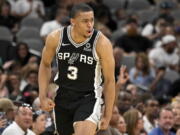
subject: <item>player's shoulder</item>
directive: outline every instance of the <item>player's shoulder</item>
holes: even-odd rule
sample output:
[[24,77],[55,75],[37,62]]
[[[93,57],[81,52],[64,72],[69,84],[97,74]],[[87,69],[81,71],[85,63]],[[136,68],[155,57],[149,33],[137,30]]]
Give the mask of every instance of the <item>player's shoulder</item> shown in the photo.
[[61,34],[62,30],[63,32],[64,27],[62,27],[53,31],[49,34],[48,35],[49,38],[60,38]]
[[97,53],[101,58],[101,54],[103,54],[109,50],[112,50],[112,45],[109,39],[101,32],[99,33],[99,37],[96,44],[96,49]]
[[103,45],[107,46],[105,45],[111,45],[111,43],[109,39],[101,32],[99,30],[99,37],[97,41],[97,45],[103,46],[101,45],[105,46]]
[[62,37],[61,34],[63,30],[63,26],[62,28],[57,29],[53,31],[49,34],[48,35],[46,41],[46,43],[51,45],[52,46],[56,47],[58,45],[61,38]]

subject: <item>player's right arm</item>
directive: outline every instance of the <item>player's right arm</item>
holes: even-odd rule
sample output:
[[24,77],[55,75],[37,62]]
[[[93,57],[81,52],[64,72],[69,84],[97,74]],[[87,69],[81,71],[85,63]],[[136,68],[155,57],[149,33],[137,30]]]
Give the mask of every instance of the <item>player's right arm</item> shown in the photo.
[[38,79],[39,83],[39,96],[41,104],[42,109],[46,111],[48,111],[52,110],[55,104],[54,103],[54,102],[47,97],[47,90],[51,76],[51,63],[56,52],[56,49],[59,43],[60,33],[59,29],[49,34],[47,38],[45,43],[45,47],[43,48],[41,61],[40,63]]

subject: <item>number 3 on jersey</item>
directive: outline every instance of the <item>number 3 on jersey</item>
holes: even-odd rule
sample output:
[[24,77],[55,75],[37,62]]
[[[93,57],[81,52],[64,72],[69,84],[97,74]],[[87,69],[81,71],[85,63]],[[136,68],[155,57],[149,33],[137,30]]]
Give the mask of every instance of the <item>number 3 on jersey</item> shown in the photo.
[[72,80],[76,80],[78,76],[77,72],[78,74],[78,68],[74,66],[69,66],[68,69],[69,73],[67,75],[68,78]]

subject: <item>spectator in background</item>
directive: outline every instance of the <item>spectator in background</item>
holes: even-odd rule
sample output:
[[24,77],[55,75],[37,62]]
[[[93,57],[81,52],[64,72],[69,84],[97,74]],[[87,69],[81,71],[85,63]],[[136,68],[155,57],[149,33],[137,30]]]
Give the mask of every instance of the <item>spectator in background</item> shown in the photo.
[[173,109],[180,109],[180,94],[178,95],[177,96],[173,98],[171,105]]
[[37,135],[41,135],[45,130],[46,126],[45,128],[46,122],[46,117],[47,117],[45,112],[41,110],[36,110],[38,111],[33,112],[33,121],[32,128],[33,132]]
[[33,102],[32,105],[34,111],[41,110],[40,101],[38,96]]
[[11,7],[11,13],[14,17],[16,10],[16,4],[18,0],[6,0],[10,3]]
[[128,84],[126,88],[127,91],[130,92],[133,97],[133,98],[137,98],[138,96],[138,87],[136,85],[132,84]]
[[43,0],[42,2],[44,3],[46,19],[52,19],[53,15],[54,17],[54,13],[55,9],[60,5],[57,4],[57,0]]
[[114,13],[116,21],[118,24],[118,29],[122,29],[121,26],[123,25],[121,25],[127,17],[126,9],[125,11],[123,8],[119,8],[117,9],[116,9]]
[[159,13],[155,16],[151,16],[153,17],[152,21],[153,19],[152,23],[150,23],[146,24],[143,30],[142,31],[142,35],[147,37],[152,40],[156,40],[162,37],[163,35],[164,37],[164,29],[166,25],[173,25],[174,21],[174,17],[171,14],[171,12],[173,8],[173,3],[172,5],[171,1],[162,1],[159,5]]
[[140,135],[140,134],[143,129],[143,118],[141,113],[136,109],[132,109],[128,110],[127,112],[125,112],[123,116],[127,125],[127,131],[128,135]]
[[158,122],[157,124],[158,110],[159,112],[158,108],[159,104],[157,100],[152,98],[150,99],[148,99],[145,104],[145,115],[143,116],[144,126],[145,131],[148,133],[154,128],[157,127]]
[[16,13],[15,13],[17,17],[18,17],[22,18],[26,16],[35,17],[39,17],[43,18],[45,15],[44,5],[43,5],[42,1],[38,0],[18,0],[16,3]]
[[171,131],[172,131],[176,133],[177,133],[177,132],[180,128],[180,109],[173,109],[174,119],[174,123],[173,127]]
[[6,0],[1,0],[0,3],[0,11],[2,7],[2,6],[5,1]]
[[146,100],[152,98],[152,94],[149,92],[145,92],[141,89],[139,87],[138,92],[139,97],[138,95],[138,97],[133,103],[135,102],[134,107],[144,115],[146,110],[144,109],[146,109],[145,104]]
[[97,20],[96,19],[95,28],[99,30],[105,35],[109,38],[110,38],[111,34],[112,34],[110,29],[107,27],[103,21],[106,20],[107,20],[107,16],[103,13],[102,12],[103,16],[99,16]]
[[22,42],[20,43],[18,43],[16,47],[16,56],[15,60],[16,62],[17,60],[18,64],[19,62],[22,67],[26,65],[28,62],[31,56],[31,53],[29,52],[29,48],[27,44]]
[[173,70],[177,70],[178,64],[180,59],[179,56],[175,50],[177,46],[176,38],[172,35],[167,35],[162,38],[162,46],[159,48],[155,48],[151,50],[149,54],[150,64],[155,67],[155,65],[160,64],[164,65],[169,68]]
[[175,100],[171,103],[172,109],[174,116],[174,124],[172,129],[170,130],[172,131],[176,133],[177,133],[178,129],[180,129],[180,100],[176,99],[177,97],[173,99]]
[[9,72],[15,73],[19,73],[20,75],[21,69],[22,68],[19,62],[15,61],[15,55],[14,58],[8,61],[7,61],[3,64],[3,68],[6,72],[11,73]]
[[4,129],[10,124],[11,124],[14,119],[14,111],[15,107],[13,103],[10,99],[6,98],[0,98],[0,112],[4,114],[0,116],[0,135]]
[[161,17],[165,19],[168,23],[173,24],[175,19],[174,18],[171,14],[172,8],[173,10],[173,5],[171,1],[162,1],[159,6],[160,10],[159,9],[159,13],[157,17]]
[[132,103],[133,105],[132,100],[132,95],[128,92],[124,91],[120,91],[118,95],[118,99],[117,102],[119,113],[122,115],[131,108],[132,108]]
[[0,68],[0,98],[4,97],[8,97],[9,96],[9,92],[6,85],[7,78],[7,74],[5,73],[3,68],[1,66]]
[[132,68],[129,73],[130,79],[131,82],[136,85],[142,87],[146,90],[148,90],[154,78],[154,73],[150,67],[148,56],[144,53],[139,53],[136,55],[135,62],[135,67]]
[[167,26],[167,23],[164,18],[160,17],[156,19],[151,23],[146,24],[144,28],[142,30],[142,36],[144,36],[151,40],[155,43],[156,41],[162,39],[160,38],[164,35],[166,24]]
[[20,73],[21,73],[22,68],[27,64],[32,55],[29,50],[29,48],[27,44],[23,42],[20,42],[20,44],[19,42],[15,48],[15,55],[14,59],[6,62],[3,66],[4,69],[13,71]]
[[163,37],[167,35],[175,35],[175,30],[174,25],[170,24],[164,24],[164,26],[162,26],[161,32],[162,32],[159,37],[160,38],[155,39],[155,41],[153,46],[157,48],[157,47],[161,47],[162,45],[162,39],[161,41],[162,37]]
[[175,36],[175,29],[174,25],[166,25],[164,28],[164,30],[161,36],[161,39],[159,39],[154,43],[154,47],[157,47],[155,48],[160,47],[161,47],[163,43],[162,42],[162,37],[166,36],[167,35],[171,35]]
[[34,133],[29,129],[32,125],[32,108],[27,104],[22,104],[22,106],[18,107],[18,109],[16,111],[15,117],[15,121],[11,124],[3,131],[2,135],[26,135],[24,134],[29,135],[35,135],[35,133]]
[[173,25],[167,25],[165,28],[165,35],[175,35],[175,26]]
[[[53,117],[54,119],[54,114],[51,112],[47,113],[46,111],[46,125],[45,126],[46,128],[42,135],[52,135],[53,134],[55,130],[55,126],[53,120],[54,122]],[[32,105],[33,109],[33,110],[39,112],[37,111],[41,110],[41,107],[39,98],[37,97],[34,101]],[[43,125],[43,123],[42,121],[41,124],[42,125]],[[43,119],[41,120],[43,121]],[[40,126],[42,127],[44,126],[42,126]],[[42,129],[44,128],[40,128]]]
[[120,114],[119,113],[118,108],[119,107],[115,106],[114,105],[113,110],[112,116],[110,122],[110,126],[113,128],[117,128],[118,123]]
[[51,21],[45,22],[42,26],[40,31],[40,35],[45,42],[45,40],[48,34],[52,32],[52,31],[60,28],[64,25],[62,24],[64,20],[64,23],[67,19],[66,17],[67,15],[67,10],[63,8],[61,8],[63,9],[59,8],[56,13],[55,19]]
[[[126,33],[118,38],[116,42],[115,40],[115,47],[119,47],[118,48],[123,50],[125,53],[130,54],[136,53],[139,52],[144,52],[151,48],[152,46],[152,44],[150,40],[140,35],[139,31],[138,30],[138,21],[137,23],[136,19],[130,18],[128,19],[127,19],[125,27],[125,31]],[[121,54],[116,54],[119,55]]]
[[117,100],[119,92],[120,91],[124,88],[125,84],[128,82],[129,78],[129,74],[128,74],[126,66],[122,65],[120,69],[118,70],[120,70],[119,73],[116,83],[115,87],[116,89],[116,101],[114,102],[117,102]]
[[22,73],[21,71],[22,74],[21,75],[22,79],[25,79],[31,70],[36,70],[37,72],[39,67],[38,63],[40,62],[35,61],[37,62],[33,61],[35,62],[30,62],[30,61],[32,57],[29,59],[28,65],[27,63],[22,69]]
[[0,101],[1,102],[0,105],[0,109],[3,113],[4,111],[6,116],[5,117],[7,121],[7,124],[13,123],[12,122],[14,119],[14,111],[15,107],[13,103],[10,99],[6,98],[1,98]]
[[24,99],[23,101],[32,105],[32,104],[34,100],[34,99],[38,97],[39,88],[38,85],[38,71],[34,70],[30,70],[27,75],[26,78],[27,84],[24,88],[22,92],[22,94],[24,98]]
[[172,109],[168,107],[165,107],[161,109],[159,114],[159,118],[158,121],[159,125],[158,127],[151,130],[149,134],[148,132],[148,135],[174,135],[176,134],[170,131],[173,126],[174,121],[174,117],[173,114]]
[[[117,26],[116,25],[112,19],[110,10],[109,9],[106,5],[103,4],[103,0],[95,0],[95,2],[91,2],[90,4],[93,8],[94,7],[96,21],[95,26],[95,28],[99,30],[109,38],[110,38],[111,34],[112,34],[111,32],[116,29]],[[112,26],[108,26],[108,24],[112,25]],[[113,22],[113,25],[112,24]]]
[[114,47],[113,49],[113,53],[115,62],[115,78],[117,81],[119,74],[119,70],[121,66],[121,62],[123,58],[123,50],[119,49],[118,47]]
[[104,0],[89,0],[90,2],[87,1],[87,0],[85,1],[88,2],[88,3],[93,9],[96,14],[95,13],[95,18],[99,20],[100,19],[103,25],[104,25],[111,31],[113,31],[117,29],[117,24],[114,20],[112,16],[111,10],[108,8],[110,7],[104,4]]
[[110,122],[108,129],[104,130],[100,130],[97,134],[98,135],[120,135],[119,130],[118,132],[118,127],[119,117],[120,115],[117,107],[116,104],[113,108],[113,110]]
[[7,27],[8,28],[12,31],[14,31],[14,30],[17,25],[17,19],[13,16],[11,14],[11,4],[10,6],[9,2],[5,1],[3,5],[2,6],[0,13],[0,25],[3,26]]
[[126,134],[127,128],[126,126],[127,126],[123,116],[121,115],[119,115],[119,119],[117,127],[118,131],[119,129],[120,135],[128,135]]
[[12,100],[17,101],[21,101],[22,99],[22,95],[21,91],[20,86],[21,81],[20,74],[16,73],[10,73],[8,77],[8,79],[7,83],[8,89],[10,93],[9,99],[10,98]]
[[36,70],[30,70],[27,74],[26,78],[27,84],[23,91],[27,89],[29,89],[27,88],[31,86],[38,89],[38,71]]
[[57,0],[57,3],[60,7],[67,8],[70,6],[80,3],[83,3],[92,1],[94,0]]
[[4,117],[3,119],[3,114],[5,113],[1,112],[0,113],[1,113],[0,116],[0,135],[4,129],[5,127],[6,129],[6,125],[7,121]]
[[155,77],[151,84],[150,89],[155,98],[159,100],[166,100],[168,96],[170,96],[169,94],[171,86],[172,83],[164,77],[166,72],[166,68],[165,66],[160,64],[156,64],[155,67]]
[[169,95],[173,97],[177,96],[180,92],[179,93],[180,87],[180,78],[178,79],[174,82],[172,83],[171,88],[169,92]]

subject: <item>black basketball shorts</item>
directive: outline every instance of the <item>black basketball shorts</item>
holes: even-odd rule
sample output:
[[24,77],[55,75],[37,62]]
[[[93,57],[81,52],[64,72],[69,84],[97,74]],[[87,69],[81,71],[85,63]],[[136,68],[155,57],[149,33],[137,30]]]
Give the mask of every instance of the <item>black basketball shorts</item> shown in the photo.
[[56,129],[59,135],[70,135],[74,133],[73,125],[77,122],[80,121],[88,120],[98,125],[101,115],[101,111],[102,99],[100,98],[94,98],[96,97],[89,95],[91,96],[86,96],[75,102],[70,103],[70,105],[68,102],[67,106],[56,105],[54,109],[55,119],[55,123]]

